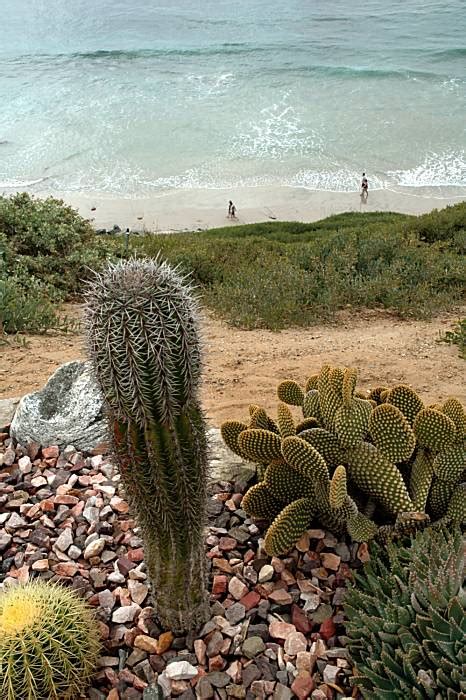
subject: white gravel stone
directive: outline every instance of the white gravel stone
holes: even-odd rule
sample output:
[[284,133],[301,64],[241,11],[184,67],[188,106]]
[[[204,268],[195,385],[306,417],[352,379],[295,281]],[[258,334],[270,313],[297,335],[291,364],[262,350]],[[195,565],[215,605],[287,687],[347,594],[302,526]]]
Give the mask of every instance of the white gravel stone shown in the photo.
[[32,464],[29,456],[25,455],[18,460],[18,465],[20,470],[22,474],[30,473],[32,470]]
[[197,676],[197,669],[187,661],[177,661],[170,664],[166,667],[165,672],[165,676],[171,680],[188,680]]
[[112,617],[112,621],[116,623],[122,624],[127,623],[133,621],[136,615],[141,609],[139,605],[133,603],[132,605],[126,606],[121,607],[114,611]]
[[259,572],[258,579],[259,583],[263,583],[272,580],[274,574],[274,570],[272,566],[268,564],[266,564],[261,568]]
[[67,553],[70,558],[74,560],[77,560],[82,554],[82,550],[78,547],[74,545],[71,545]]
[[84,559],[88,559],[92,557],[97,556],[102,552],[106,545],[106,541],[102,538],[99,538],[89,544],[86,548],[84,552]]

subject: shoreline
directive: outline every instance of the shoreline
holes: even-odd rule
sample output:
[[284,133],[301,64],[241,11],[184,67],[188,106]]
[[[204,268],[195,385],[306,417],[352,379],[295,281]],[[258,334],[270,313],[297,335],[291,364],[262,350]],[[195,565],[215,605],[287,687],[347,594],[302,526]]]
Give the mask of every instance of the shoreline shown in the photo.
[[[115,226],[137,232],[145,231],[159,233],[202,230],[213,228],[271,221],[297,221],[307,223],[323,219],[334,214],[346,212],[395,212],[418,215],[466,200],[466,188],[406,188],[402,192],[388,189],[370,190],[367,203],[362,203],[358,192],[342,192],[320,191],[284,186],[269,187],[247,187],[232,189],[180,189],[165,191],[153,196],[120,198],[102,193],[79,193],[25,190],[38,197],[54,196],[61,199],[78,210],[85,219],[89,219],[95,228],[111,230]],[[226,217],[229,199],[233,200],[237,209],[237,220],[233,221]],[[10,190],[3,194],[14,194],[16,190]]]

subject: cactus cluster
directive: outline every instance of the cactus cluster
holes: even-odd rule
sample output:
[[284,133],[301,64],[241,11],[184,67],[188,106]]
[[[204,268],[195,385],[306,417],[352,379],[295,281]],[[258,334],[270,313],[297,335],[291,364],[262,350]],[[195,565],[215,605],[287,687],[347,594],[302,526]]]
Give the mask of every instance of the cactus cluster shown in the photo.
[[95,276],[88,289],[86,315],[89,352],[98,382],[106,402],[110,430],[126,496],[136,517],[143,536],[145,557],[159,619],[166,628],[179,632],[189,630],[207,619],[209,612],[205,582],[203,531],[206,515],[207,455],[206,427],[198,396],[201,371],[201,354],[197,304],[187,281],[167,264],[156,259],[122,262]]
[[371,700],[439,699],[466,698],[466,598],[464,590],[464,566],[463,539],[458,528],[450,534],[445,528],[429,529],[417,534],[409,547],[390,544],[385,552],[376,550],[362,573],[356,576],[355,586],[348,590],[345,598],[346,630],[346,643],[356,667],[356,675],[352,680],[360,689],[364,697]]
[[[377,387],[366,395],[356,389],[357,373],[354,368],[326,367],[309,378],[304,389],[292,380],[283,381],[278,388],[279,402],[277,420],[272,420],[261,407],[251,405],[249,424],[230,420],[222,425],[222,435],[226,444],[241,457],[259,463],[264,473],[262,480],[248,491],[243,501],[243,508],[252,517],[269,521],[271,525],[266,535],[265,546],[271,555],[283,554],[292,547],[313,521],[339,535],[347,532],[355,541],[386,540],[422,527],[432,521],[466,522],[466,414],[459,400],[451,398],[440,405],[425,406],[417,393],[407,386]],[[302,407],[303,419],[295,425],[290,406]]]
[[58,585],[37,580],[23,586],[9,588],[0,594],[0,697],[4,700],[75,700],[83,695],[96,668],[100,646],[98,628],[91,609],[84,601],[72,592]]

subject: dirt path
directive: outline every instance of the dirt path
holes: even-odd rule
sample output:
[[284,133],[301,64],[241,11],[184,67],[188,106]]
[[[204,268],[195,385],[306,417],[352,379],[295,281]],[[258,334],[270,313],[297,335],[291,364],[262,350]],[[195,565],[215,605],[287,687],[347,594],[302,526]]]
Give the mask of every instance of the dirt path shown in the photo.
[[[337,325],[315,326],[305,329],[290,329],[277,333],[263,330],[245,331],[232,328],[210,317],[204,322],[204,333],[207,349],[203,401],[208,416],[216,426],[226,419],[241,419],[246,417],[248,404],[255,402],[274,412],[276,407],[276,385],[281,380],[291,378],[303,383],[308,375],[317,371],[324,362],[360,368],[360,385],[364,387],[401,382],[409,384],[418,390],[425,402],[435,402],[453,394],[466,403],[466,362],[459,357],[457,347],[435,342],[458,318],[458,314],[445,314],[431,321],[401,321],[383,312],[365,312],[356,314],[342,314]],[[41,387],[61,363],[84,357],[82,336],[50,335],[28,338],[28,347],[0,346],[0,398],[19,396]],[[72,307],[71,315],[79,316],[79,307]]]

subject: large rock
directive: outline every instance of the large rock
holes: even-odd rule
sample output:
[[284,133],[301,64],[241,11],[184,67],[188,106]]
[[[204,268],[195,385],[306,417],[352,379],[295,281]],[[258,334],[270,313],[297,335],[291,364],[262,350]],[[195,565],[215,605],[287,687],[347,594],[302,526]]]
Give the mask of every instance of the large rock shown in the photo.
[[65,364],[58,368],[41,390],[24,396],[20,401],[10,427],[10,434],[23,445],[33,441],[45,446],[56,445],[60,446],[73,445],[80,450],[90,450],[107,438],[106,425],[102,408],[103,404],[101,395],[90,369],[90,363],[76,361]]
[[210,451],[209,469],[209,478],[213,481],[228,481],[241,482],[246,484],[254,478],[256,474],[256,465],[250,462],[246,462],[227,447],[223,441],[219,428],[208,428],[208,435]]
[[[41,390],[24,396],[20,401],[11,424],[10,433],[17,441],[24,445],[33,441],[45,446],[50,445],[74,445],[77,449],[89,451],[108,439],[103,410],[103,401],[88,362],[75,361],[63,365],[52,375],[46,385]],[[209,478],[214,481],[231,481],[247,483],[255,476],[256,468],[254,464],[246,462],[224,445],[219,428],[209,427],[208,438],[210,451]]]
[[10,425],[19,402],[21,398],[14,398],[4,399],[0,400],[0,431],[7,426]]

